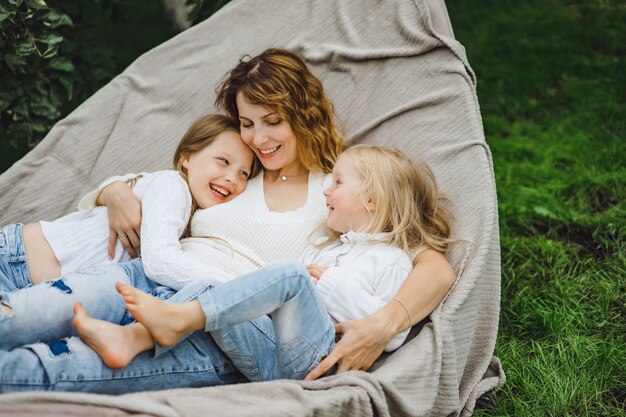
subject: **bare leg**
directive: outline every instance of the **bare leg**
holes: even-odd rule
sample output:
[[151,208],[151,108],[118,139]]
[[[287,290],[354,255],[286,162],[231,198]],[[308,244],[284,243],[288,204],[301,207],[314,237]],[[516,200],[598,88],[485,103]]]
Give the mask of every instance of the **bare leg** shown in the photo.
[[154,347],[154,341],[149,331],[140,323],[134,323],[127,326],[123,326],[90,317],[80,303],[74,304],[74,315],[73,324],[82,341],[94,350],[108,367],[115,369],[123,368],[127,366],[135,356],[142,352]]
[[203,330],[205,325],[205,316],[199,301],[195,300],[187,303],[179,304],[168,303],[129,285],[117,282],[115,287],[123,297],[127,308],[136,320],[145,326],[159,344],[166,346],[172,346],[176,344],[187,334],[196,330]]

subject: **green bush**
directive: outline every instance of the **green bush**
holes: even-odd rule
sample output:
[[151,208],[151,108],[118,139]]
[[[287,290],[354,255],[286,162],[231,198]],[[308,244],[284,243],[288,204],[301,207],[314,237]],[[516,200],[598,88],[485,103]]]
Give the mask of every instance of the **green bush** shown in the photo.
[[0,0],[0,7],[0,71],[2,75],[2,82],[0,86],[0,111],[2,115],[0,126],[0,137],[16,149],[31,148],[40,140],[60,116],[63,102],[71,100],[78,77],[70,54],[60,52],[60,47],[64,40],[65,33],[74,27],[73,21],[69,15],[58,9],[49,7],[43,0]]
[[[89,1],[71,0],[0,0],[0,122],[0,173],[6,169],[43,139],[52,126],[119,73],[139,55],[173,36],[177,31],[167,19],[161,1],[149,0],[93,0]],[[187,0],[187,5],[191,8],[190,19],[194,24],[208,17],[229,0],[204,1],[200,0]]]

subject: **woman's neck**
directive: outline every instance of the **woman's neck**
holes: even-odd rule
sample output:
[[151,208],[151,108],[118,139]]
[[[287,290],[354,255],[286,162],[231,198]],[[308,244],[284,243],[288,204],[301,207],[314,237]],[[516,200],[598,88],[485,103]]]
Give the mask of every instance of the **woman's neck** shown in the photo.
[[309,171],[302,175],[289,177],[284,180],[280,177],[276,177],[270,173],[265,172],[263,178],[264,188],[264,196],[268,207],[270,211],[281,212],[293,211],[302,207],[306,204],[308,199],[309,177]]
[[290,169],[272,170],[274,171],[264,170],[264,180],[267,182],[279,183],[284,182],[307,182],[309,172],[305,167],[301,167],[296,170]]

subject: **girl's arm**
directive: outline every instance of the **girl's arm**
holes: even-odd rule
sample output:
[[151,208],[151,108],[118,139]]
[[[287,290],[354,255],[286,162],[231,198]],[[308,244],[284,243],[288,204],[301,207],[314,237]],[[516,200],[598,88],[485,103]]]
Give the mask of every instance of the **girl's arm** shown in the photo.
[[109,258],[113,259],[116,243],[119,236],[128,238],[120,240],[123,247],[132,257],[138,257],[140,249],[140,234],[142,214],[141,213],[141,202],[124,180],[131,178],[126,176],[107,185],[102,185],[90,193],[81,200],[79,207],[82,210],[93,208],[95,206],[107,206],[109,225],[109,241],[108,250]]
[[187,225],[190,217],[192,201],[188,186],[177,171],[162,171],[147,186],[142,201],[142,227],[143,231],[142,262],[146,275],[154,281],[162,285],[178,290],[193,281],[200,279],[207,280],[215,284],[226,282],[231,278],[228,274],[201,261],[192,255],[183,251],[179,240]]
[[[336,364],[338,364],[337,373],[353,370],[367,370],[381,354],[386,346],[396,334],[418,323],[433,311],[437,305],[441,302],[456,280],[456,275],[443,255],[433,250],[425,250],[416,257],[416,263],[409,276],[394,297],[402,303],[392,300],[374,314],[362,319],[344,322],[336,326],[337,332],[343,334],[342,338],[337,344],[331,353],[305,378],[309,380],[320,377]],[[405,306],[410,316],[410,324],[407,312]]]

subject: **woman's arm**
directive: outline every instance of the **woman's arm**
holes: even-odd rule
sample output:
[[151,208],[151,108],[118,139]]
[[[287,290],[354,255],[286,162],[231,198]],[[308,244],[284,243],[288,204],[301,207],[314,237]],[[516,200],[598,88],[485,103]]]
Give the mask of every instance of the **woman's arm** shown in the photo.
[[138,257],[140,248],[141,206],[141,202],[126,183],[122,181],[116,181],[105,187],[102,191],[97,199],[97,204],[107,206],[109,222],[109,241],[108,250],[109,258],[113,259],[116,243],[118,236],[127,238],[121,239],[122,247],[133,257]]
[[381,354],[386,346],[396,334],[418,323],[434,310],[451,288],[455,281],[456,275],[443,255],[433,250],[425,250],[416,257],[416,263],[409,276],[395,296],[400,303],[393,300],[389,302],[374,314],[359,320],[347,321],[336,326],[337,333],[343,334],[342,338],[337,344],[331,353],[305,378],[308,380],[315,379],[323,375],[336,364],[338,364],[337,373],[353,370],[367,370]]

